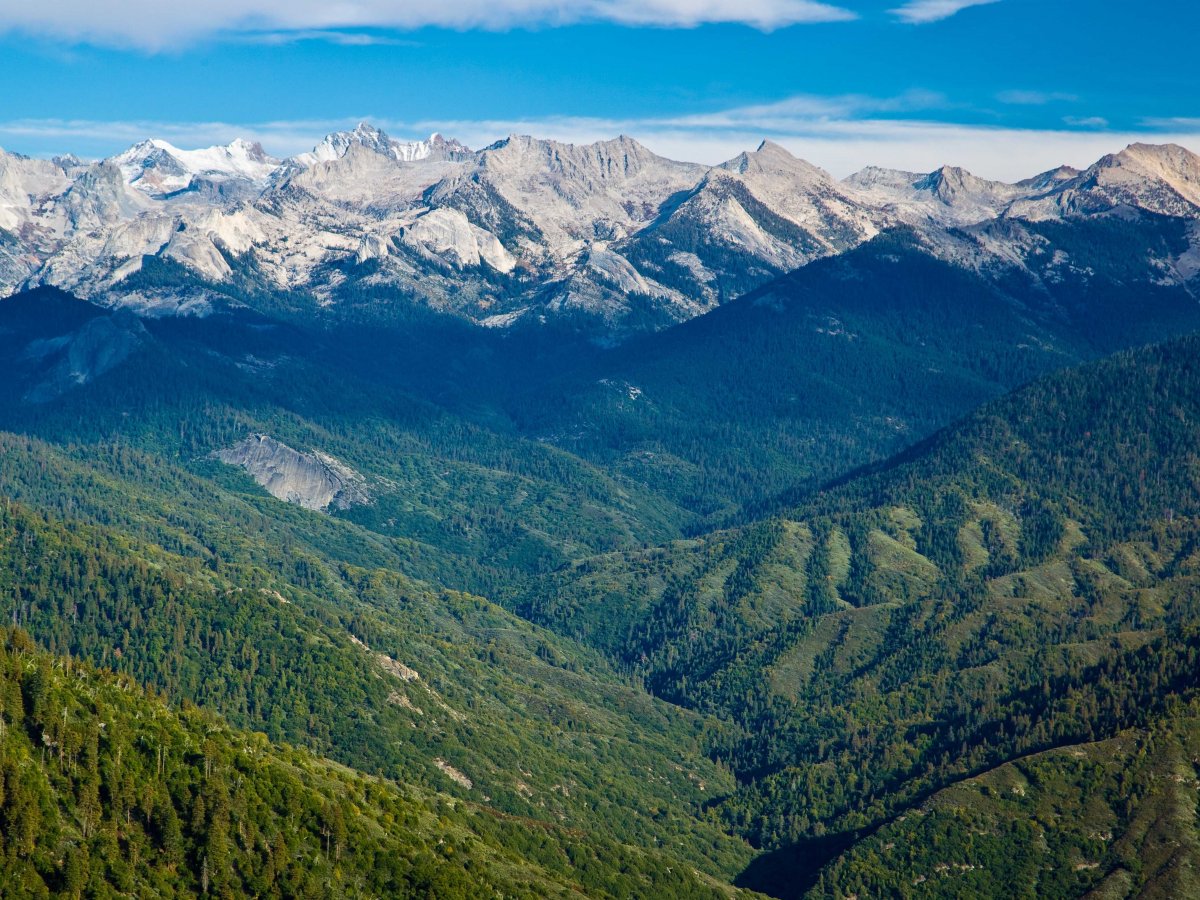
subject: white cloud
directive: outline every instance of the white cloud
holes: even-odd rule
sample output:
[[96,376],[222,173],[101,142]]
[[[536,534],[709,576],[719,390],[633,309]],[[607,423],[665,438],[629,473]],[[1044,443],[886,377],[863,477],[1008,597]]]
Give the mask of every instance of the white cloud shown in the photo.
[[377,46],[404,46],[411,47],[420,46],[420,42],[397,37],[393,35],[356,31],[326,30],[295,30],[293,31],[251,31],[236,36],[235,40],[245,43],[273,46],[280,46],[309,41],[316,41],[350,47]]
[[174,48],[198,39],[245,32],[276,33],[292,31],[332,34],[344,29],[412,29],[430,26],[495,29],[525,26],[550,26],[597,21],[631,25],[687,28],[710,23],[737,23],[767,30],[798,24],[843,21],[857,18],[853,11],[817,0],[571,0],[440,0],[431,3],[408,0],[122,0],[118,3],[89,0],[54,0],[38,4],[23,0],[0,0],[0,31],[21,32],[71,42],[135,47],[150,50]]
[[1109,121],[1103,117],[1097,116],[1084,117],[1078,116],[1067,116],[1063,118],[1064,123],[1070,126],[1078,128],[1106,129],[1109,125]]
[[945,108],[949,101],[942,93],[920,90],[910,90],[892,97],[874,97],[866,95],[837,95],[833,96],[795,95],[773,103],[750,105],[709,113],[686,115],[656,120],[659,124],[691,128],[728,128],[742,126],[771,129],[789,128],[797,122],[828,119],[846,119],[881,113],[894,113]]
[[1010,105],[1019,105],[1036,106],[1059,102],[1073,102],[1079,99],[1077,95],[1063,92],[1049,92],[1029,90],[1006,90],[997,94],[996,99],[1002,103]]
[[999,0],[910,0],[898,8],[889,11],[908,24],[926,24],[948,18],[967,8],[999,2]]

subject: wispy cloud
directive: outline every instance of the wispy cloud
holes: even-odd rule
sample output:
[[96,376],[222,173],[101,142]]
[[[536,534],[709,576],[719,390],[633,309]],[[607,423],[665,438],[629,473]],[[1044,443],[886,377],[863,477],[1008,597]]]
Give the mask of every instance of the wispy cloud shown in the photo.
[[41,155],[70,151],[93,156],[108,155],[151,135],[186,148],[226,143],[237,137],[260,141],[272,155],[287,156],[310,149],[325,133],[350,128],[365,118],[400,138],[424,137],[437,130],[478,148],[514,132],[574,143],[588,143],[628,133],[661,155],[705,163],[719,163],[757,145],[765,136],[840,177],[871,164],[913,171],[930,171],[945,163],[959,164],[985,177],[1014,181],[1065,163],[1081,168],[1135,141],[1172,142],[1200,149],[1200,119],[1161,119],[1136,130],[1113,131],[1102,118],[1073,119],[1058,129],[1021,129],[955,124],[911,116],[940,107],[940,95],[916,93],[887,97],[849,96],[826,98],[803,95],[775,102],[672,117],[613,118],[556,116],[521,119],[439,119],[408,121],[368,116],[329,120],[272,121],[244,124],[220,122],[182,123],[147,121],[16,120],[0,123],[0,145],[13,145]]
[[1079,99],[1077,95],[1064,92],[1051,92],[1031,90],[1008,90],[997,93],[996,98],[999,102],[1010,105],[1037,106],[1063,102],[1074,102]]
[[943,94],[924,90],[910,90],[894,96],[880,97],[857,94],[826,96],[800,94],[770,103],[743,106],[712,112],[654,119],[651,123],[661,126],[703,129],[749,127],[771,130],[786,130],[795,126],[796,122],[857,118],[884,113],[903,113],[946,108],[949,102]]
[[331,30],[309,30],[249,32],[236,36],[236,40],[245,43],[272,46],[281,46],[310,41],[320,42],[350,47],[385,46],[395,47],[400,46],[413,47],[422,46],[419,41],[405,39],[394,35],[366,32]]
[[1200,131],[1200,117],[1168,117],[1166,118],[1147,118],[1142,120],[1140,124],[1147,128],[1169,130],[1191,130]]
[[394,0],[355,0],[346,3],[323,0],[124,0],[119,4],[74,0],[32,3],[27,0],[0,0],[0,31],[20,32],[68,42],[133,47],[154,51],[175,48],[196,40],[247,33],[278,34],[289,32],[332,35],[371,29],[409,30],[430,26],[463,29],[503,29],[526,26],[555,26],[591,22],[610,22],[624,25],[687,28],[714,23],[737,23],[768,31],[798,24],[846,21],[858,18],[853,11],[821,0],[571,0],[439,0],[435,2],[398,2]]
[[950,17],[967,8],[999,2],[999,0],[909,0],[901,6],[889,11],[903,21],[910,24],[924,24],[939,21]]
[[1110,123],[1107,119],[1099,116],[1089,116],[1085,117],[1077,116],[1067,116],[1063,118],[1064,123],[1070,126],[1078,128],[1107,129]]

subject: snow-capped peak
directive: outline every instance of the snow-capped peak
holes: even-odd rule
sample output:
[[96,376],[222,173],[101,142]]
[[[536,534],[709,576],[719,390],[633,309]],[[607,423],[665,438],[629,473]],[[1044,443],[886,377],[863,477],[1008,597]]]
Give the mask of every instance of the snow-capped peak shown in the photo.
[[435,131],[427,140],[407,142],[392,141],[393,156],[401,161],[410,162],[422,160],[440,160],[459,159],[472,153],[467,146],[456,140],[447,138]]
[[121,170],[126,182],[150,194],[163,194],[187,188],[194,176],[215,176],[225,178],[240,178],[256,182],[265,182],[280,162],[268,156],[259,143],[238,139],[227,145],[191,150],[183,150],[164,140],[150,139],[142,141],[110,160]]
[[400,162],[413,162],[430,159],[458,159],[470,154],[469,149],[458,141],[444,138],[440,133],[434,133],[426,140],[408,142],[395,140],[382,130],[366,122],[361,122],[351,131],[336,132],[328,135],[310,152],[298,155],[293,161],[302,167],[308,167],[320,162],[329,162],[343,158],[352,146],[359,146]]
[[217,146],[199,150],[185,151],[166,145],[165,149],[191,169],[198,174],[215,174],[234,175],[256,180],[265,179],[279,165],[279,161],[266,155],[260,143],[238,139],[225,146]]
[[299,155],[296,160],[303,165],[308,166],[320,162],[327,162],[342,158],[352,146],[362,146],[385,155],[389,155],[391,139],[381,130],[364,121],[351,131],[335,132],[326,136],[311,152]]

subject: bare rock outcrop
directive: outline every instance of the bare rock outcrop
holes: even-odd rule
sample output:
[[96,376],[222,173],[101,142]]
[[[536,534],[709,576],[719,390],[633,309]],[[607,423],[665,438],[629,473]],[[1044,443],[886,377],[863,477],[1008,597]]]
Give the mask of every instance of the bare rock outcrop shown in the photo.
[[352,506],[370,504],[371,498],[362,475],[334,458],[318,451],[311,453],[300,452],[267,435],[255,434],[226,449],[218,451],[212,456],[228,464],[241,467],[274,497],[313,510],[346,509]]

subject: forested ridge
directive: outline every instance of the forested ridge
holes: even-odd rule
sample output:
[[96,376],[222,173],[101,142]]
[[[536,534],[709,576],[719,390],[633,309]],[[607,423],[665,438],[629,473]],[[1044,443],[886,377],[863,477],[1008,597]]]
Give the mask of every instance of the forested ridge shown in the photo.
[[746,847],[695,816],[706,799],[730,784],[728,773],[701,756],[704,719],[650,699],[609,673],[603,661],[472,596],[436,590],[382,568],[359,568],[343,563],[331,570],[319,556],[297,557],[281,576],[260,567],[225,562],[213,568],[97,526],[65,526],[7,500],[0,515],[0,599],[4,614],[52,649],[125,672],[175,700],[201,704],[275,740],[300,744],[371,773],[397,777],[494,803],[500,809],[578,826],[603,822],[606,833],[637,843],[662,843],[716,872],[734,870],[749,855]]
[[[1016,227],[1039,249],[1024,267],[990,270],[955,264],[930,252],[922,235],[904,227],[887,231],[854,250],[804,266],[679,327],[623,345],[532,385],[507,404],[522,431],[540,436],[640,483],[716,525],[756,518],[779,509],[777,494],[808,492],[860,465],[882,461],[987,402],[1040,376],[1130,347],[1191,333],[1200,327],[1200,312],[1188,287],[1163,282],[1150,260],[1187,251],[1189,222],[1156,216],[1113,217],[1069,224],[993,222],[952,234],[969,252]],[[1073,262],[1066,270],[1051,266],[1060,252]]]
[[1196,894],[1196,798],[1197,702],[1172,702],[1142,729],[1121,731],[1107,740],[1070,746],[1024,757],[943,790],[854,847],[821,875],[814,896],[1027,896],[1050,897],[1108,896],[1184,897]]
[[271,744],[261,732],[237,731],[191,704],[176,712],[123,676],[97,672],[70,657],[53,657],[38,649],[25,632],[9,627],[0,636],[0,822],[4,851],[0,858],[0,895],[14,897],[61,896],[373,897],[456,898],[562,896],[724,896],[724,892],[682,867],[595,835],[497,814],[490,809],[363,775],[298,750]]

